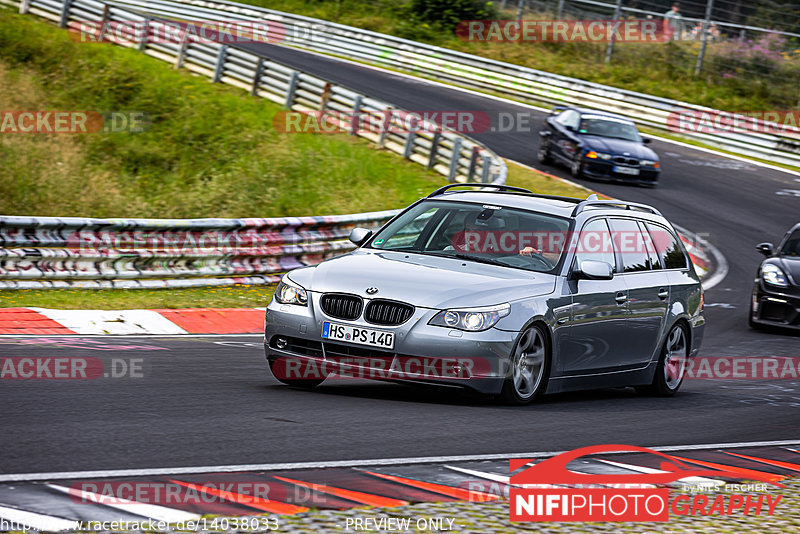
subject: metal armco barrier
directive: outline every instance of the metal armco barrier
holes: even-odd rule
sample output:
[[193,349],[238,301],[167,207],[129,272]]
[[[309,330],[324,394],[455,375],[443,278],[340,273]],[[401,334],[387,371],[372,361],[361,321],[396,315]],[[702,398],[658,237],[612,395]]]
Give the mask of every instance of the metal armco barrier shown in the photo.
[[[179,42],[152,37],[169,33],[164,23],[151,17],[173,18],[191,21],[211,20],[208,13],[198,13],[192,8],[180,5],[166,13],[161,10],[151,10],[143,3],[122,4],[87,0],[0,0],[0,6],[19,7],[19,11],[43,17],[75,32],[79,38],[92,38],[86,28],[97,29],[97,38],[102,27],[101,22],[110,23],[114,34],[111,42],[139,50],[149,55],[208,78],[212,81],[236,86],[298,112],[315,113],[328,111],[335,116],[341,129],[369,140],[379,146],[447,177],[450,182],[505,183],[507,169],[504,161],[488,148],[460,133],[437,127],[414,130],[403,123],[403,114],[409,113],[397,107],[276,62],[218,42],[209,42],[185,32]],[[284,34],[272,35],[255,27],[252,34],[274,42],[282,39]],[[357,117],[359,122],[385,125],[385,131],[357,127],[352,117]],[[232,21],[237,18],[216,11],[216,20]]]
[[[620,113],[631,117],[641,124],[665,131],[673,130],[682,112],[690,113],[696,118],[699,113],[708,112],[712,130],[718,116],[728,121],[728,114],[701,106],[588,82],[365,30],[303,16],[232,2],[196,0],[120,0],[115,5],[126,5],[143,13],[188,20],[255,20],[271,22],[269,38],[275,42],[408,72],[476,90],[498,94],[521,101],[550,105],[578,105],[598,108]],[[782,135],[754,132],[709,132],[707,127],[704,132],[683,132],[679,134],[735,153],[789,165],[800,165],[800,134]],[[44,5],[50,5],[49,18],[57,21],[59,0],[31,0],[31,13],[35,12],[33,6],[39,6],[37,15],[43,13]],[[88,19],[80,11],[70,11],[69,20]],[[19,0],[0,0],[0,4],[19,5]],[[768,123],[756,119],[760,131]],[[102,4],[76,1],[75,5]]]
[[239,284],[266,284],[278,282],[280,274],[297,267],[315,264],[327,258],[354,249],[347,237],[351,229],[357,226],[376,228],[394,216],[398,210],[338,216],[234,219],[103,219],[0,216],[0,289],[66,288],[137,288],[215,286]]

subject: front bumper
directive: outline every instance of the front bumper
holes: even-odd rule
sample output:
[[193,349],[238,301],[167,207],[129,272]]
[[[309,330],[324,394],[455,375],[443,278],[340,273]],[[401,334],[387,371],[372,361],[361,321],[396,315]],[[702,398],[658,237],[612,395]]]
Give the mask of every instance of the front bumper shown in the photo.
[[785,288],[773,288],[757,278],[754,287],[750,312],[752,323],[768,325],[791,329],[800,330],[800,289],[795,287]]
[[[625,165],[619,165],[609,161],[590,159],[583,159],[582,170],[585,176],[599,181],[618,182],[641,185],[653,186],[657,184],[660,173],[659,169],[648,167],[644,167]],[[639,170],[639,175],[633,175],[614,171],[614,166]]]
[[[280,304],[273,299],[266,311],[264,347],[266,357],[272,364],[282,360],[291,361],[293,365],[278,365],[279,373],[288,373],[283,377],[294,380],[323,378],[384,380],[452,386],[471,389],[483,394],[500,394],[507,373],[509,357],[518,333],[498,330],[493,328],[480,332],[467,332],[426,324],[438,311],[418,308],[407,322],[398,326],[379,326],[367,323],[362,320],[346,321],[328,317],[316,306],[317,300],[313,295],[307,307]],[[394,349],[389,350],[321,338],[324,321],[395,333]]]

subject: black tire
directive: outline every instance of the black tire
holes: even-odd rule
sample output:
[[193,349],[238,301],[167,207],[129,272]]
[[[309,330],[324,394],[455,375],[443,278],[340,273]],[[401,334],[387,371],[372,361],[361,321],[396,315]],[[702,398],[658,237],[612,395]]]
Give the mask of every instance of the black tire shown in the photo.
[[280,367],[285,364],[277,363],[281,360],[287,360],[292,358],[287,358],[283,358],[269,359],[269,367],[274,377],[280,382],[289,386],[305,389],[310,389],[319,385],[324,381],[326,377],[321,378],[295,379],[289,379],[285,377],[286,373],[285,368]]
[[689,339],[686,326],[680,322],[673,325],[664,341],[652,384],[648,386],[636,387],[637,392],[648,395],[667,397],[672,396],[678,391],[684,379],[689,355]]
[[[503,403],[511,405],[524,405],[541,398],[546,389],[550,373],[551,359],[551,350],[549,340],[542,326],[538,325],[532,325],[525,329],[520,335],[516,342],[510,358],[508,373],[499,398]],[[524,371],[526,364],[536,371],[536,377],[532,371],[528,376]]]
[[549,141],[546,141],[545,138],[541,138],[539,148],[537,152],[537,157],[538,161],[542,164],[548,165],[552,163],[552,156],[549,149]]
[[754,314],[752,298],[751,297],[751,301],[748,314],[748,324],[751,329],[758,330],[764,330],[763,325],[754,322],[753,318]]
[[576,179],[583,179],[582,162],[582,157],[580,149],[577,149],[576,154],[570,166],[570,172],[572,177]]

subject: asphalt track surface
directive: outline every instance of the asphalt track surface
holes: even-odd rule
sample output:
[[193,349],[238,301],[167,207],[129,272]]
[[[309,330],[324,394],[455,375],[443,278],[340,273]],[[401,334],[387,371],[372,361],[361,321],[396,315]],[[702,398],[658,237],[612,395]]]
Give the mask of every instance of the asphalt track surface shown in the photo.
[[[678,396],[670,399],[641,398],[629,390],[605,390],[553,396],[540,404],[519,408],[499,406],[459,391],[356,381],[331,382],[309,393],[282,386],[267,371],[259,336],[248,337],[56,339],[0,338],[0,356],[87,356],[100,358],[108,371],[116,360],[141,359],[141,377],[82,380],[3,380],[0,384],[0,473],[267,463],[562,450],[600,443],[620,443],[649,446],[795,439],[800,437],[800,380],[760,381],[687,380]],[[662,179],[657,189],[583,182],[588,186],[617,198],[653,204],[675,223],[704,236],[724,254],[731,269],[724,280],[706,293],[707,325],[703,356],[800,356],[800,335],[750,331],[746,323],[749,294],[760,257],[753,246],[760,241],[775,241],[800,217],[799,176],[656,140],[652,145],[662,158]],[[500,113],[530,113],[535,120],[530,132],[488,132],[474,136],[502,156],[566,177],[564,168],[540,166],[536,161],[537,134],[545,114],[522,105],[503,102],[278,46],[254,45],[259,53],[410,110],[484,111],[494,118]]]

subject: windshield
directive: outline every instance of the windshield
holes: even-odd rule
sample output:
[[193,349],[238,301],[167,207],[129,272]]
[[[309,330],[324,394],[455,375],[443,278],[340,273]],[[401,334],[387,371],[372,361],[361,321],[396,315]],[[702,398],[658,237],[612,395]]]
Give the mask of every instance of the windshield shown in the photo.
[[800,256],[800,230],[796,230],[787,238],[780,251],[780,255],[785,256]]
[[425,201],[412,208],[379,232],[367,247],[376,249],[409,252],[435,256],[442,256],[539,272],[552,272],[558,264],[565,246],[569,221],[556,216],[505,207],[445,201]]
[[634,124],[619,121],[599,118],[583,118],[580,124],[579,133],[598,136],[616,138],[638,142],[642,141]]

